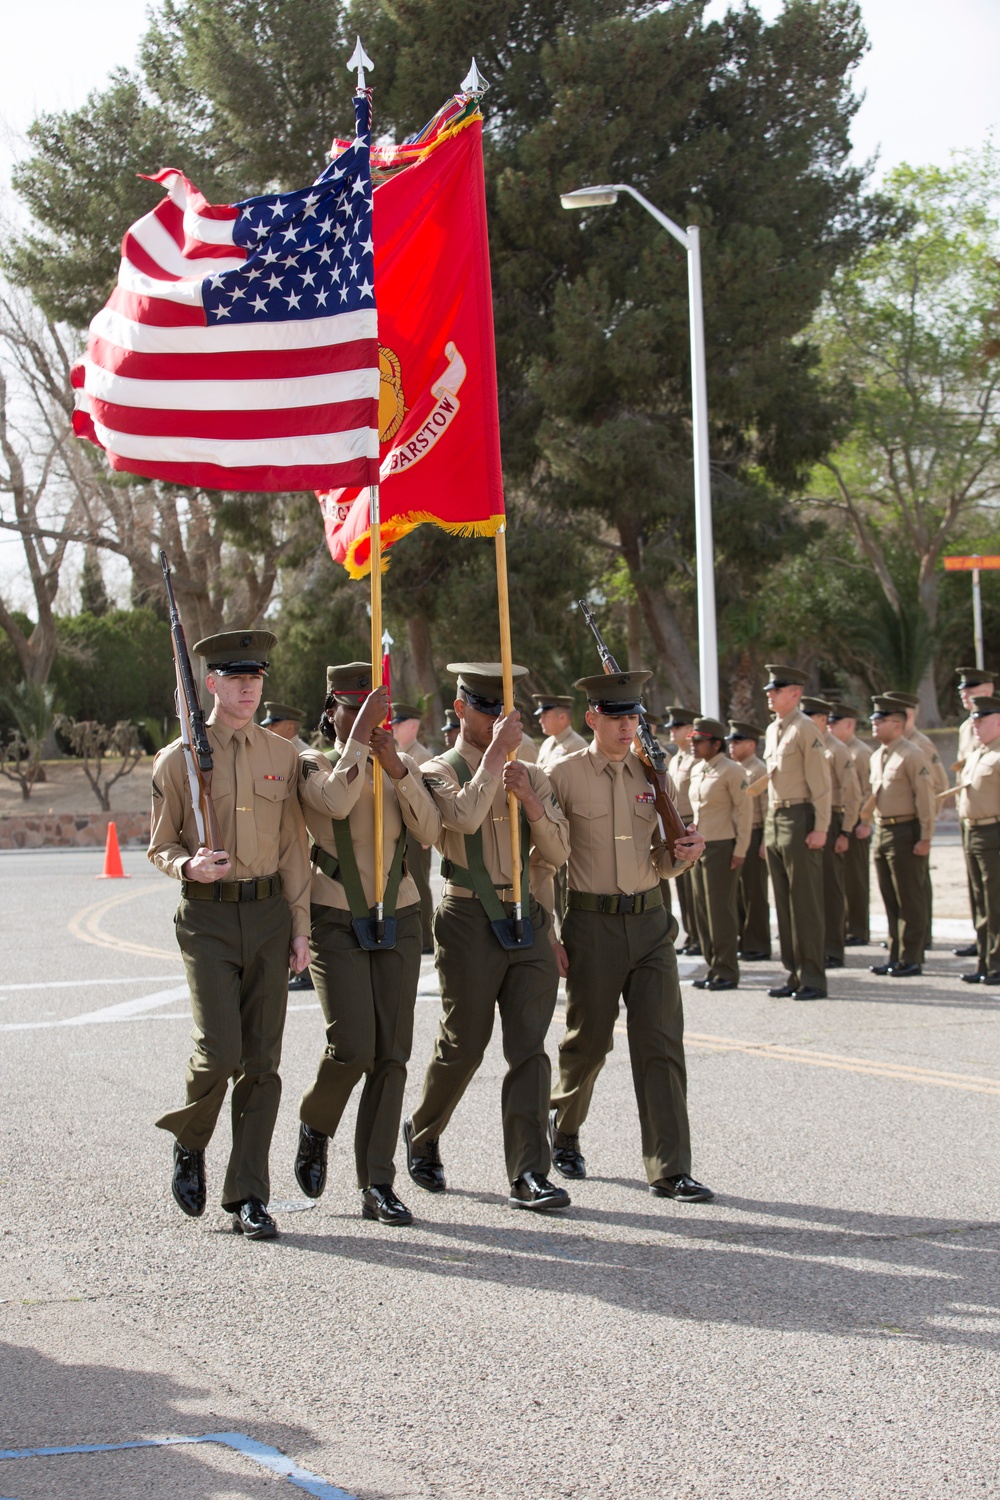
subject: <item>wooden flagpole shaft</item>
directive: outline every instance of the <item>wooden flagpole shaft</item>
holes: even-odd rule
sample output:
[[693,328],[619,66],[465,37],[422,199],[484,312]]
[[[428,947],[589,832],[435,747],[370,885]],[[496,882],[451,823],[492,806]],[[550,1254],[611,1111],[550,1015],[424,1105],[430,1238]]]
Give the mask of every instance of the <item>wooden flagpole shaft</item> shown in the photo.
[[[495,533],[497,583],[504,707],[504,714],[510,714],[514,709],[511,638],[505,525]],[[519,803],[513,792],[508,792],[508,807],[510,835],[512,882],[514,897],[514,937],[519,942],[523,934],[523,913],[520,899],[521,889],[521,852]],[[508,753],[507,761],[517,760],[517,750]]]
[[[383,647],[380,506],[379,486],[372,485],[370,491],[371,622],[372,689],[382,686]],[[373,771],[374,827],[375,940],[380,942],[383,936],[384,908],[383,779],[381,763],[374,757]]]

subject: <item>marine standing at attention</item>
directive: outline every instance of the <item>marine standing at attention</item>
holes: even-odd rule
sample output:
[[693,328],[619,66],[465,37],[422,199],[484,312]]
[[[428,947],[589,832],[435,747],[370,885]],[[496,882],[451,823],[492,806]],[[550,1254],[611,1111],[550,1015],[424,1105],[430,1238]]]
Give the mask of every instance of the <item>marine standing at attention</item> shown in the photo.
[[936,811],[930,773],[924,754],[905,737],[905,706],[886,695],[873,698],[872,725],[879,744],[872,758],[870,769],[875,808],[874,863],[889,927],[889,960],[869,967],[873,973],[895,977],[920,976],[926,938],[928,863]]
[[831,776],[822,738],[799,706],[808,675],[794,667],[767,663],[769,679],[764,688],[774,717],[766,732],[764,758],[770,779],[764,843],[777,915],[781,959],[787,971],[786,982],[768,991],[773,998],[793,998],[801,1002],[825,998],[823,860],[831,812]]
[[[746,857],[739,871],[737,904],[739,924],[739,958],[745,962],[765,961],[771,957],[771,939],[767,868],[763,839],[767,789],[759,785],[767,776],[767,768],[756,752],[758,743],[764,736],[764,731],[749,721],[730,720],[727,739],[730,756],[741,768],[748,782],[748,797],[752,810],[751,834]],[[756,785],[756,795],[749,793]]]
[[[664,725],[677,751],[668,764],[667,774],[671,784],[671,796],[686,827],[692,820],[692,811],[689,793],[689,783],[695,760],[690,743],[697,711],[680,705],[670,705],[665,711]],[[691,875],[688,869],[676,877],[676,886],[685,938],[680,950],[684,955],[698,956],[702,951],[697,927]]]
[[292,745],[254,723],[274,635],[262,629],[226,632],[197,642],[193,650],[207,661],[207,688],[216,701],[207,726],[214,762],[212,794],[223,840],[222,852],[200,847],[182,745],[178,739],[158,754],[153,767],[151,836],[148,857],[159,869],[182,882],[175,926],[191,992],[195,1050],[188,1064],[185,1104],[164,1114],[156,1123],[175,1137],[172,1194],[185,1214],[201,1216],[206,1200],[204,1156],[232,1079],[232,1147],[222,1193],[222,1207],[233,1216],[233,1228],[251,1239],[273,1239],[278,1230],[266,1207],[270,1195],[269,1150],[281,1093],[279,1067],[287,1001],[288,970],[301,971],[309,960],[309,873],[305,829],[297,794],[299,755]]
[[[529,849],[557,868],[568,853],[568,825],[543,771],[505,758],[520,746],[522,733],[519,713],[504,714],[501,664],[472,662],[448,665],[457,678],[455,709],[463,728],[454,750],[428,761],[421,769],[443,820],[438,846],[442,854],[443,897],[435,915],[435,960],[441,987],[443,1012],[420,1103],[403,1129],[411,1178],[431,1193],[447,1188],[438,1141],[482,1061],[499,1010],[507,1069],[501,1089],[501,1110],[510,1207],[540,1211],[566,1208],[569,1194],[549,1181],[550,1149],[546,1130],[551,1071],[544,1040],[555,1008],[559,974],[547,911],[528,892]],[[497,934],[512,915],[516,884],[530,943],[506,947]],[[522,815],[521,870],[512,871],[508,791],[517,797]],[[526,667],[513,667],[515,680],[527,675]]]
[[[330,752],[310,751],[301,758],[299,792],[312,842],[311,966],[326,1025],[326,1045],[315,1079],[301,1099],[299,1143],[293,1170],[305,1195],[318,1199],[326,1183],[328,1146],[356,1083],[365,1077],[355,1125],[355,1164],[363,1217],[391,1225],[411,1223],[410,1212],[394,1192],[394,1153],[401,1117],[421,956],[421,916],[417,886],[403,865],[408,833],[419,843],[431,844],[439,835],[440,819],[414,758],[398,752],[391,734],[382,726],[388,709],[388,688],[373,689],[370,665],[359,661],[327,668],[327,698],[320,729],[334,744]],[[385,916],[395,921],[395,942],[383,949],[367,949],[360,940],[375,903],[374,774],[383,778],[383,854]]]
[[753,813],[744,769],[725,754],[726,728],[716,719],[700,717],[695,720],[691,744],[697,758],[689,783],[694,825],[705,842],[705,851],[692,869],[697,921],[708,971],[705,977],[694,982],[696,988],[712,991],[737,989],[739,980],[738,954],[739,932],[737,893],[739,876],[749,848]]
[[551,1119],[554,1167],[568,1178],[587,1176],[578,1134],[588,1115],[595,1084],[610,1051],[621,1001],[625,1003],[632,1074],[639,1115],[643,1160],[651,1194],[687,1202],[709,1201],[714,1193],[692,1177],[681,1000],[674,942],[678,926],[664,907],[659,881],[689,867],[705,848],[694,828],[675,844],[676,865],[664,844],[650,783],[632,747],[639,722],[641,689],[652,673],[641,671],[589,676],[575,683],[588,697],[587,722],[595,737],[591,746],[560,761],[552,770],[553,787],[569,822],[568,910],[563,928],[562,964],[567,976],[566,1031],[559,1048],[559,1083],[553,1092]]
[[871,793],[870,770],[872,748],[858,737],[856,731],[859,716],[857,710],[847,704],[835,702],[832,706],[828,722],[829,732],[844,744],[850,754],[857,779],[860,802],[859,817],[850,839],[844,866],[846,934],[845,946],[866,946],[870,940],[870,875],[871,821],[861,822],[860,811],[867,808]]

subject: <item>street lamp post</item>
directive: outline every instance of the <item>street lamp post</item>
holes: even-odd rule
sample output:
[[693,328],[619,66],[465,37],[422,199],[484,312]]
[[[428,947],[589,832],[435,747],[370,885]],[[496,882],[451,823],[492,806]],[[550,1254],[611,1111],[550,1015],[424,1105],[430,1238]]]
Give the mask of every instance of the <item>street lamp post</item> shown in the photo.
[[703,716],[719,717],[718,662],[708,429],[708,418],[699,229],[695,226],[682,229],[627,183],[587,187],[561,195],[563,208],[574,209],[615,204],[620,192],[633,197],[687,252],[692,383],[692,396],[700,694],[700,705]]

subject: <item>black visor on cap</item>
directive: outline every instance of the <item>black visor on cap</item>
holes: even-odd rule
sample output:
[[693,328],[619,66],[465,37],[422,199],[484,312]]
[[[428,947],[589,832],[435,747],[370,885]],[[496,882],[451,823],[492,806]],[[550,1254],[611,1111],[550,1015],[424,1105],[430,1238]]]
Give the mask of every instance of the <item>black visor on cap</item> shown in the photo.
[[588,700],[591,708],[600,714],[611,717],[620,717],[634,715],[639,715],[643,712],[641,701],[626,702],[611,700]]
[[463,685],[460,690],[465,701],[476,710],[485,715],[496,718],[503,714],[503,702],[476,693]]
[[243,660],[237,661],[211,662],[207,663],[209,672],[220,675],[265,675],[269,664],[268,660],[260,661],[250,661]]

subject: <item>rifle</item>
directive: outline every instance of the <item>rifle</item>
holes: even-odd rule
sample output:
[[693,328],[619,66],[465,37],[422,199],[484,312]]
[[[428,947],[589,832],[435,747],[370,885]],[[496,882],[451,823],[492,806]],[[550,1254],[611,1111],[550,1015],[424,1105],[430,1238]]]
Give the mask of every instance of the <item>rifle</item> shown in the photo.
[[[687,829],[667,790],[667,756],[654,735],[645,715],[640,708],[635,748],[654,793],[654,802],[659,818],[661,831],[672,860],[677,840],[687,837]],[[584,600],[578,600],[578,606],[595,637],[604,672],[608,674],[618,674],[621,670],[606,644],[592,612]]]
[[200,846],[220,853],[224,852],[222,836],[211,796],[213,757],[207,734],[205,719],[174,594],[166,553],[161,549],[159,555],[168,598],[169,617],[177,681],[175,698],[198,838]]

